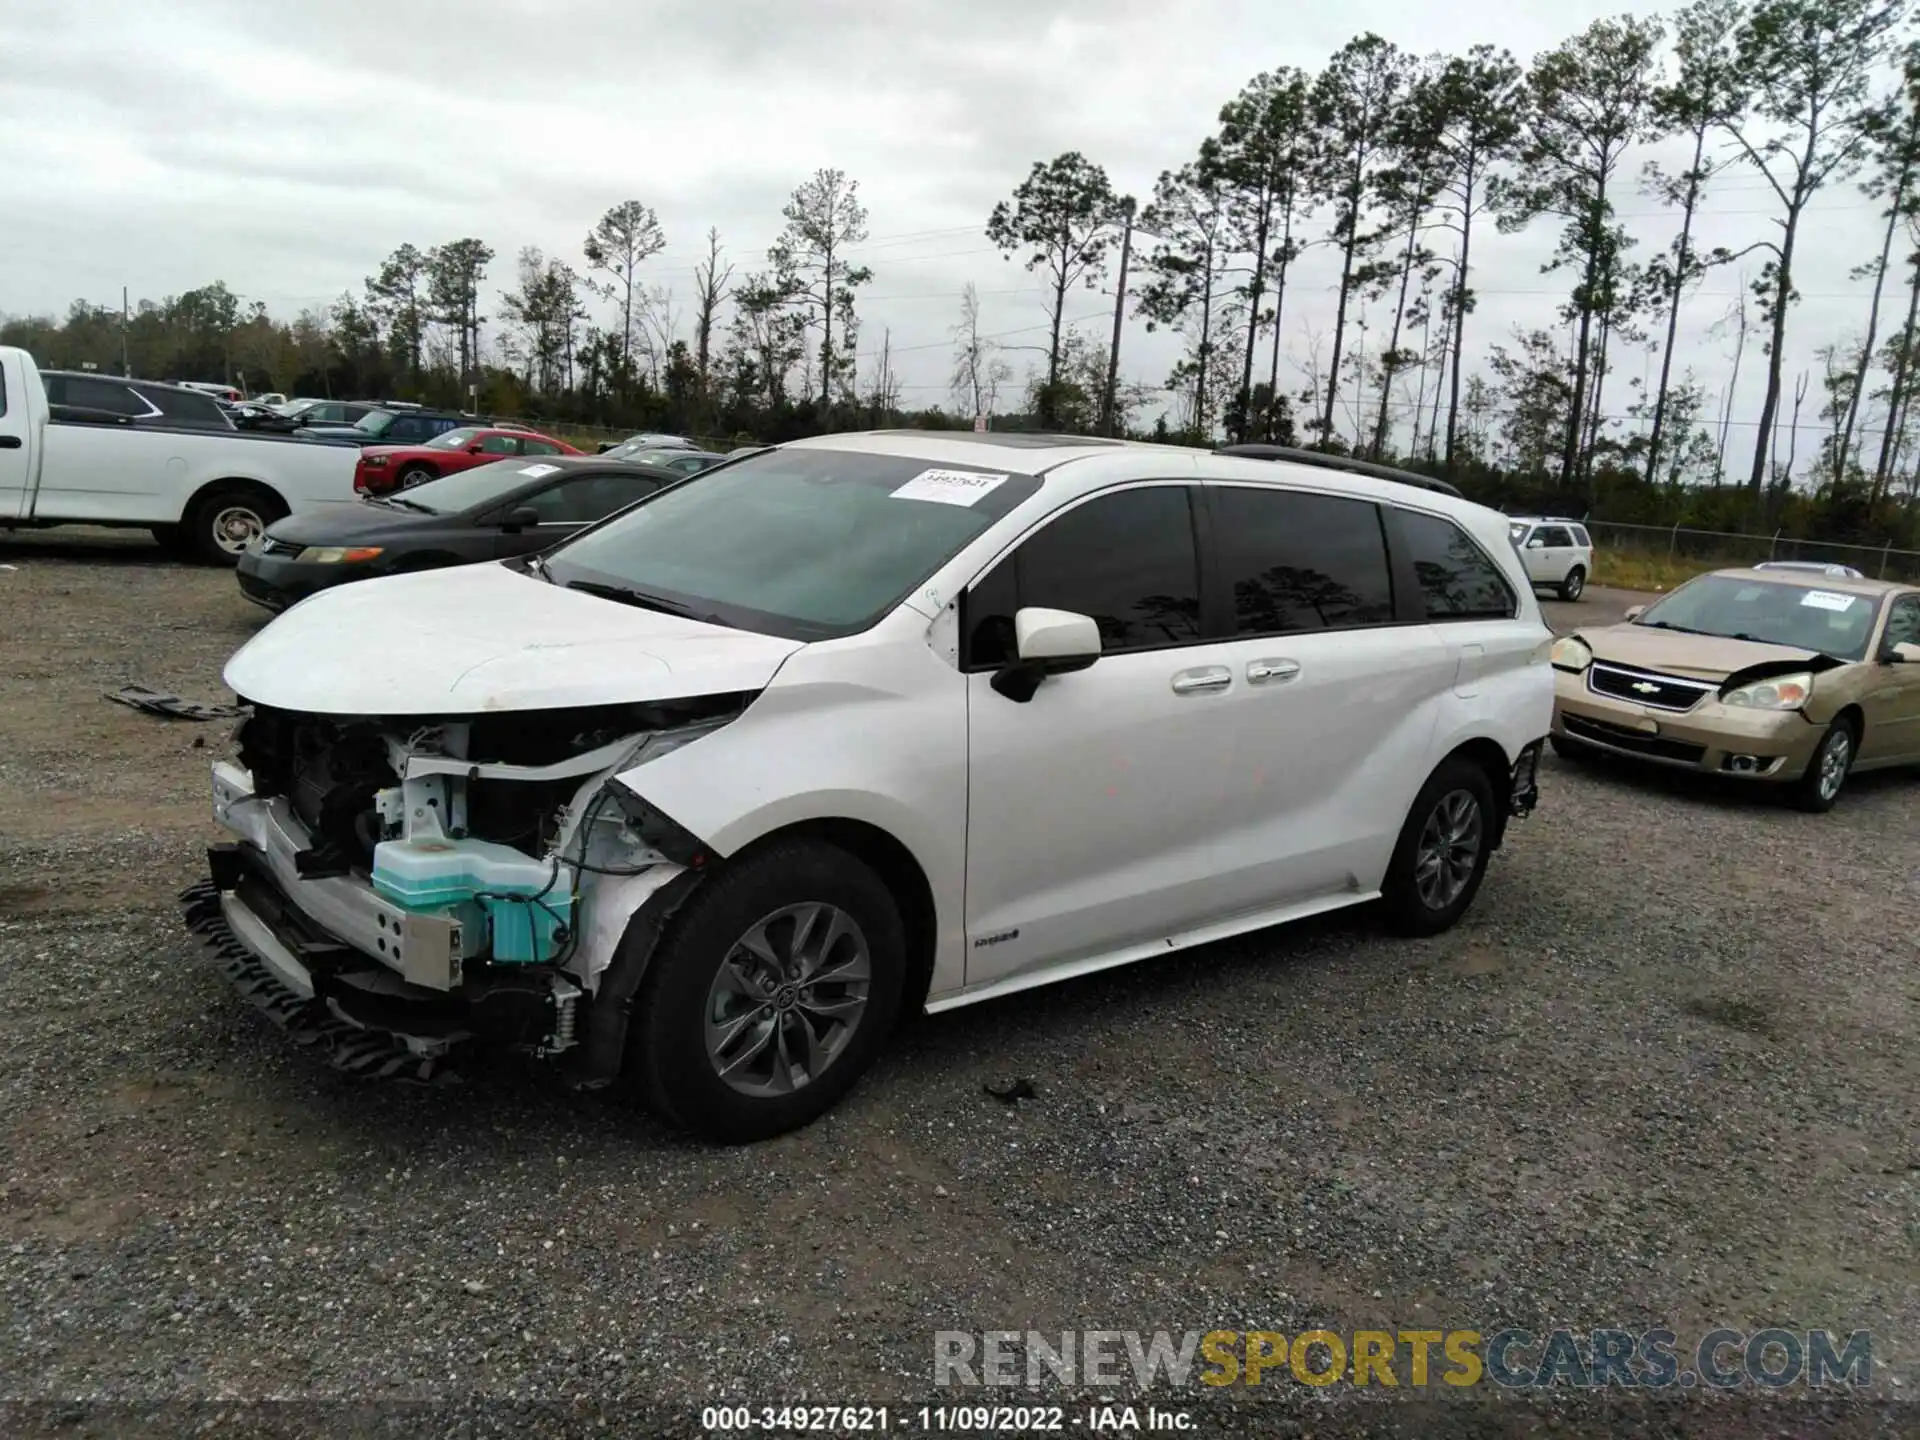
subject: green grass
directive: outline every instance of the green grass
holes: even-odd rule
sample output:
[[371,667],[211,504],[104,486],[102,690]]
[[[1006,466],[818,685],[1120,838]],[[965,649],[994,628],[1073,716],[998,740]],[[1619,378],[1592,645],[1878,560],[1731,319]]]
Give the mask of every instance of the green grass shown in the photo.
[[1636,551],[1596,550],[1590,583],[1615,588],[1651,592],[1668,591],[1698,575],[1739,562],[1653,554]]

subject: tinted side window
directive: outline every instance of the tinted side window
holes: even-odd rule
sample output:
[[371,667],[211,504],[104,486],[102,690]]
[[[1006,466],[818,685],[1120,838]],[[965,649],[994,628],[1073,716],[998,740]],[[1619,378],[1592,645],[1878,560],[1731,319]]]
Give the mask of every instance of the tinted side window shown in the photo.
[[224,414],[212,396],[197,392],[174,391],[165,389],[150,389],[142,387],[139,392],[168,418],[198,425],[226,428]]
[[1425,601],[1429,620],[1508,618],[1515,614],[1515,597],[1498,568],[1463,530],[1448,520],[1436,516],[1404,510],[1397,516]]
[[1236,633],[1243,636],[1385,624],[1394,618],[1389,561],[1377,507],[1370,502],[1315,494],[1243,487],[1213,486],[1209,491],[1213,508],[1215,543],[1223,578],[1231,588]]
[[127,386],[103,380],[84,377],[67,377],[65,381],[65,398],[60,403],[75,407],[87,408],[138,417],[150,414],[150,407]]
[[968,596],[968,665],[1002,664],[1014,654],[1013,614],[1018,608],[1035,606],[1068,610],[1092,616],[1099,626],[1104,654],[1196,643],[1200,639],[1198,566],[1189,487],[1167,485],[1130,490],[1088,501],[1051,520],[1005,560]]
[[515,503],[531,506],[540,512],[542,523],[590,523],[601,519],[649,493],[655,488],[652,482],[640,477],[621,475],[589,475],[566,480]]
[[505,455],[520,453],[520,443],[515,437],[503,435],[484,436],[481,442],[482,453]]
[[1920,598],[1907,597],[1896,600],[1890,609],[1882,644],[1887,647],[1902,643],[1912,644],[1920,642]]
[[1545,526],[1536,532],[1544,547],[1568,548],[1574,543],[1567,529],[1563,527],[1553,526]]
[[525,439],[522,443],[523,452],[530,455],[550,455],[560,453],[559,446],[550,442],[534,439]]
[[1584,527],[1578,526],[1570,527],[1574,544],[1582,548],[1591,548],[1590,536]]

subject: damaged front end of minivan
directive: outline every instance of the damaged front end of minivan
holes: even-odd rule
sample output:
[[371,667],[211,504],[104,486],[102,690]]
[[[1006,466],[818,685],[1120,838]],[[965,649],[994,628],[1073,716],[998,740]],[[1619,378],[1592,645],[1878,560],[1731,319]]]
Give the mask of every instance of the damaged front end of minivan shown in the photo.
[[601,1086],[619,1074],[629,1007],[660,929],[712,858],[704,844],[638,795],[631,782],[648,763],[722,728],[744,711],[754,691],[651,702],[440,717],[344,717],[255,706],[238,730],[236,757],[213,766],[213,817],[233,838],[209,848],[209,877],[181,896],[187,919],[240,992],[296,1038],[347,1071],[428,1080],[447,1074],[447,1058],[473,1042],[502,1045],[557,1059],[576,1085]]

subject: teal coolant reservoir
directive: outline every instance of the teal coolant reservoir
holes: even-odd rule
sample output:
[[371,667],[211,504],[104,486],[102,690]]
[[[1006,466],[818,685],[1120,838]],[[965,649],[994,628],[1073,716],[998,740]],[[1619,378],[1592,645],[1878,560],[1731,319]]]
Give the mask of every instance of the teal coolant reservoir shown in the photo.
[[536,859],[510,847],[487,841],[430,835],[386,841],[375,846],[372,882],[379,894],[409,910],[434,911],[478,908],[487,919],[493,961],[504,964],[535,963],[553,959],[565,944],[564,930],[572,925],[572,868],[554,861]]

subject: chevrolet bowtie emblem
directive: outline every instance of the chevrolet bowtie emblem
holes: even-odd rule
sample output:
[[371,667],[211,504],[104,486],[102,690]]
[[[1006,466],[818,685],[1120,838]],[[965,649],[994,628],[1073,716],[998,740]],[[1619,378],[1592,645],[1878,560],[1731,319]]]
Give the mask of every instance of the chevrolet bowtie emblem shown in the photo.
[[1630,687],[1639,693],[1646,694],[1656,693],[1659,688],[1656,684],[1645,682],[1636,682]]

